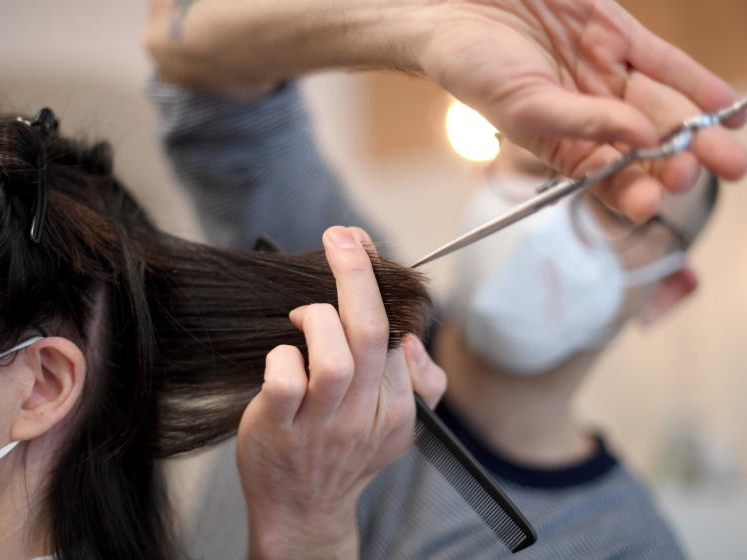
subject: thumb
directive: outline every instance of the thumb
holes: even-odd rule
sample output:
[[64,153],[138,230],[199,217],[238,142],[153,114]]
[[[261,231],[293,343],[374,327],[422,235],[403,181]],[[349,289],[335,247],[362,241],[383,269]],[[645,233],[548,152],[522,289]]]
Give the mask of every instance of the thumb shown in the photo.
[[402,344],[413,390],[432,408],[437,404],[446,389],[447,379],[443,370],[432,361],[419,338],[411,334],[405,338]]

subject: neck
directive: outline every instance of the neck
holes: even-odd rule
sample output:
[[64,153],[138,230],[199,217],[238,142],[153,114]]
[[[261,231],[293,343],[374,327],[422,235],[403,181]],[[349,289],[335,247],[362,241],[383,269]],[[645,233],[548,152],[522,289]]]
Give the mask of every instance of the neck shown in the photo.
[[40,442],[35,442],[35,448],[26,448],[26,444],[21,444],[0,462],[0,543],[2,543],[2,558],[10,560],[25,560],[49,554],[46,525],[40,521],[44,518],[39,512],[40,484],[44,470],[40,458],[37,454]]
[[455,325],[447,323],[439,331],[435,347],[435,358],[449,375],[449,385],[446,396],[448,403],[485,445],[519,462],[538,467],[560,466],[587,458],[593,451],[593,440],[576,425],[572,418],[571,407],[573,396],[593,363],[597,353],[579,356],[550,372],[528,377],[506,373],[470,353]]

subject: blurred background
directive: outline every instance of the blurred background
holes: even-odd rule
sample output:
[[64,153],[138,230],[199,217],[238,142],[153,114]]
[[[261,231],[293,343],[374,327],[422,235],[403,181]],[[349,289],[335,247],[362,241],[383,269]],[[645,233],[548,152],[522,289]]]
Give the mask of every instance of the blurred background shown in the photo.
[[[693,558],[738,559],[747,556],[747,383],[744,379],[747,367],[747,184],[726,185],[714,219],[693,252],[692,261],[703,282],[697,294],[648,332],[630,327],[600,363],[578,402],[578,414],[608,433],[614,446],[650,482]],[[0,111],[33,113],[48,103],[60,115],[65,133],[108,139],[114,144],[118,172],[168,231],[199,239],[193,209],[175,182],[154,137],[155,118],[143,91],[151,71],[140,41],[146,1],[82,0],[0,0]],[[331,73],[305,79],[305,89],[324,151],[356,199],[387,232],[403,262],[410,262],[452,236],[460,204],[469,186],[483,179],[486,165],[460,157],[446,136],[446,114],[453,100],[426,81],[400,75]],[[747,3],[742,0],[634,0],[621,2],[651,29],[676,44],[743,91],[747,91],[746,35]],[[436,295],[444,292],[449,261],[445,260],[427,268]],[[739,135],[747,145],[747,132]]]

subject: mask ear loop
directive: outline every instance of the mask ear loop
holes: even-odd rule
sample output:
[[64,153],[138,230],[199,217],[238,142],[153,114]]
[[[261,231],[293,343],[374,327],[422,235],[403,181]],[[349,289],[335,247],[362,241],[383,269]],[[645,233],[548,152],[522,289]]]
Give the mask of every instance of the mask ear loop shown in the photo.
[[635,269],[628,270],[626,274],[626,286],[630,288],[653,283],[661,280],[685,268],[686,264],[686,257],[684,251],[679,250],[664,256],[653,262]]
[[0,449],[0,459],[4,458],[6,456],[19,444],[20,444],[20,441],[12,441],[6,445],[1,448]]
[[29,338],[20,343],[13,347],[1,353],[0,354],[0,358],[3,358],[12,354],[20,351],[43,339],[47,335],[41,336],[37,335]]

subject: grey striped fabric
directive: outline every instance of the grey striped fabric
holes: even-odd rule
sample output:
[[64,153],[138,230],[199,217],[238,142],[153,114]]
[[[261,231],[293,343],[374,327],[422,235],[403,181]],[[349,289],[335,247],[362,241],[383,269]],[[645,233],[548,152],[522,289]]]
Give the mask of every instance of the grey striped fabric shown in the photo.
[[514,558],[518,560],[610,559],[643,560],[680,560],[685,557],[674,537],[644,489],[622,466],[617,466],[605,476],[592,483],[560,489],[538,489],[521,486],[496,478],[500,486],[527,517],[538,532],[538,541],[529,548],[514,555],[497,545],[480,520],[450,494],[438,472],[414,454],[409,455],[378,477],[367,490],[361,503],[361,528],[363,540],[363,559],[441,559],[445,560]]
[[[377,478],[367,489],[361,502],[360,519],[363,542],[363,557],[369,559],[481,559],[512,558],[519,560],[589,559],[664,560],[682,560],[684,555],[672,532],[660,515],[647,491],[608,451],[600,439],[597,454],[582,462],[559,469],[534,469],[511,463],[504,457],[491,456],[484,448],[476,449],[474,436],[450,414],[446,417],[441,405],[438,412],[446,423],[488,470],[537,531],[538,539],[534,545],[514,555],[496,543],[479,518],[451,493],[446,482],[435,469],[411,453]],[[500,470],[491,469],[491,463],[500,463]]]
[[[268,234],[288,250],[299,251],[319,248],[322,231],[331,224],[353,224],[366,226],[345,198],[336,178],[321,160],[312,139],[308,121],[297,87],[292,84],[260,100],[242,103],[154,82],[149,91],[161,114],[160,134],[177,174],[195,198],[211,241],[229,247],[250,248],[259,234]],[[592,482],[563,488],[537,489],[498,480],[538,530],[539,542],[513,558],[528,559],[596,559],[675,560],[683,555],[643,487],[619,465]],[[362,558],[373,560],[478,559],[501,558],[508,555],[436,471],[414,450],[379,475],[365,493],[360,506]],[[246,559],[248,539],[246,514],[235,464],[235,441],[231,440],[209,452],[208,465],[200,487],[194,489],[194,511],[183,541],[192,559]]]
[[194,199],[208,239],[213,243],[224,247],[250,249],[259,235],[267,234],[287,251],[296,252],[320,249],[322,232],[331,224],[363,226],[377,240],[376,232],[356,211],[340,187],[338,179],[322,161],[312,138],[309,120],[296,84],[283,85],[275,94],[250,102],[242,102],[192,91],[155,81],[150,83],[149,92],[160,113],[159,134],[176,174]]

